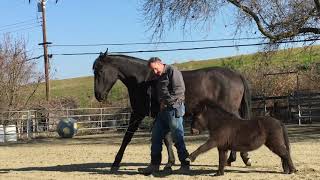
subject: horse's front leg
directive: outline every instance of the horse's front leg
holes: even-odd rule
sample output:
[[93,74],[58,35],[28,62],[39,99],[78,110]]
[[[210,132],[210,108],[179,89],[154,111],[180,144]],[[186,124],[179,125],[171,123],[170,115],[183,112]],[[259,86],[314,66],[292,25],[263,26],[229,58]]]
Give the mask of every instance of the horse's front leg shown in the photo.
[[164,141],[167,149],[168,155],[168,161],[164,169],[171,169],[172,167],[175,163],[175,158],[173,150],[173,141],[171,136],[171,132],[168,132],[165,136],[165,137]]
[[189,155],[189,158],[191,162],[195,161],[195,160],[197,157],[198,156],[203,153],[215,147],[216,145],[217,147],[216,141],[215,143],[214,139],[209,138],[207,141],[196,150]]
[[220,176],[224,175],[224,169],[227,157],[227,152],[229,151],[218,148],[219,154],[219,168],[216,174],[214,175],[216,176]]
[[145,116],[140,115],[135,113],[131,113],[131,115],[129,123],[129,127],[128,127],[124,137],[120,148],[116,156],[112,166],[111,169],[111,171],[115,172],[116,171],[119,169],[121,160],[122,160],[124,152],[127,146],[130,142],[135,132],[139,126],[142,120]]

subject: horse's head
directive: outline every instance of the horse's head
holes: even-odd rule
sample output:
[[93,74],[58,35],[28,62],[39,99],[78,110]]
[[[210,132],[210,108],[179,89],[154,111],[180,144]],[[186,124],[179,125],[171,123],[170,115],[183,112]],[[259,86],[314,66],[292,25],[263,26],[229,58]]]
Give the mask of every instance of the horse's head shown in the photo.
[[194,110],[193,109],[192,115],[191,130],[191,134],[196,135],[200,134],[201,132],[207,128],[208,121],[206,117],[205,118],[205,114],[207,111],[207,106],[203,104],[198,104]]
[[118,71],[117,67],[113,66],[108,57],[107,53],[101,53],[97,59],[95,61],[93,65],[94,77],[94,90],[96,99],[100,102],[105,99],[113,85],[114,85],[118,78]]

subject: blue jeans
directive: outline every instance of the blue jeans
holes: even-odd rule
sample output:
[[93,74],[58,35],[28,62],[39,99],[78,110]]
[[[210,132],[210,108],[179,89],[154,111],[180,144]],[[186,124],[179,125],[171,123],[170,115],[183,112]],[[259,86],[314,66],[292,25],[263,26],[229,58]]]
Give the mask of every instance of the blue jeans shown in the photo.
[[179,115],[183,111],[182,116],[178,117],[176,115],[177,109],[172,107],[168,107],[163,110],[164,111],[159,112],[155,120],[155,123],[152,130],[152,135],[151,142],[152,140],[151,151],[151,164],[158,165],[160,165],[161,161],[161,156],[163,140],[165,136],[168,132],[171,132],[172,138],[175,146],[177,150],[178,156],[181,163],[183,165],[188,162],[184,161],[188,156],[189,155],[185,145],[184,139],[183,116],[185,109],[185,107],[183,103],[182,104],[179,108],[180,112]]

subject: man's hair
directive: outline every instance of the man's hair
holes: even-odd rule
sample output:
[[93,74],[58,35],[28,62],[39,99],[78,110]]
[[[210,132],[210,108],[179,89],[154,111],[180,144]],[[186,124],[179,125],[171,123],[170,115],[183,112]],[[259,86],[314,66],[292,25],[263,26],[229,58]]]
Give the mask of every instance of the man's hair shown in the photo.
[[158,57],[151,57],[148,61],[148,65],[149,67],[151,63],[157,62],[161,62],[161,59]]

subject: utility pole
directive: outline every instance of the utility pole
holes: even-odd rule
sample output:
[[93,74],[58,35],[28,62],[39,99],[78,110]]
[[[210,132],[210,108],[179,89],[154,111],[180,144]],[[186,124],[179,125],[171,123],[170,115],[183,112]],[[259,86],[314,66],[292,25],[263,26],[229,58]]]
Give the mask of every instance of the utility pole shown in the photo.
[[46,100],[49,101],[50,97],[50,90],[49,67],[49,61],[48,52],[47,48],[49,43],[47,42],[46,31],[46,17],[45,15],[46,11],[45,3],[46,5],[46,0],[41,0],[41,2],[39,2],[41,7],[42,17],[42,23],[43,39],[43,43],[38,44],[41,45],[43,45],[44,55],[44,60],[45,76],[46,94]]

